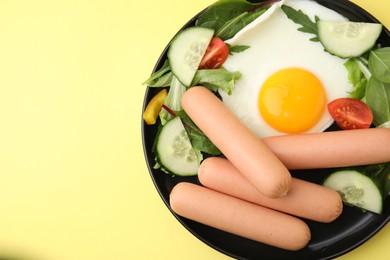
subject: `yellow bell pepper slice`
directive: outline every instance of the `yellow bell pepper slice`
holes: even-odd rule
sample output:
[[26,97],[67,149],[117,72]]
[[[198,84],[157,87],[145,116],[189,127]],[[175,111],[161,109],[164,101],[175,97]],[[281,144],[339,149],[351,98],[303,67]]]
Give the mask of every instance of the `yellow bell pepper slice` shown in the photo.
[[165,89],[164,89],[160,91],[149,101],[143,114],[143,119],[145,120],[146,124],[151,125],[155,124],[158,116],[161,110],[168,93],[169,92]]

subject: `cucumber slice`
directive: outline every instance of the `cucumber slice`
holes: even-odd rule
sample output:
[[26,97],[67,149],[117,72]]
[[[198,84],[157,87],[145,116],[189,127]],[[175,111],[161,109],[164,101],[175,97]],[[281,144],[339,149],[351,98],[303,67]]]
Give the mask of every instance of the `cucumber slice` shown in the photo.
[[355,170],[341,170],[333,173],[327,177],[323,184],[323,185],[340,193],[342,199],[344,203],[350,205],[354,206],[373,212],[380,214],[382,212],[383,200],[382,194],[380,188],[373,179],[369,177],[363,172]]
[[157,161],[163,168],[165,170],[175,175],[184,176],[192,176],[197,174],[199,165],[199,161],[196,153],[192,146],[186,131],[179,117],[175,117],[166,123],[162,128],[156,140],[156,149]]
[[318,34],[320,41],[327,52],[342,58],[359,57],[374,46],[382,30],[382,25],[377,23],[349,22],[351,21],[326,21],[320,20],[317,22],[318,30]]
[[214,30],[212,29],[200,27],[190,27],[178,33],[172,41],[167,55],[169,60],[172,72],[177,78],[184,86],[189,87],[201,61],[214,34]]

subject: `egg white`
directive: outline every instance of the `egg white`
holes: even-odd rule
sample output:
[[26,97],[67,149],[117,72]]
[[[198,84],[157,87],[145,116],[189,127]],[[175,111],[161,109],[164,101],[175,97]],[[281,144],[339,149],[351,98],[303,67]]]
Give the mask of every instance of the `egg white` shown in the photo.
[[[315,15],[324,20],[347,20],[345,17],[313,1],[307,0],[287,0],[276,3],[261,16],[244,28],[232,38],[226,41],[229,45],[246,45],[251,47],[243,52],[231,54],[223,66],[230,71],[238,71],[243,75],[237,82],[232,94],[228,96],[225,92],[220,91],[222,99],[226,106],[235,114],[259,137],[264,137],[285,134],[274,129],[265,122],[258,110],[257,100],[261,87],[267,78],[276,72],[284,68],[295,67],[306,69],[315,75],[323,84],[328,102],[334,99],[347,96],[352,87],[348,80],[348,73],[344,66],[345,60],[325,52],[320,42],[309,41],[314,35],[297,31],[300,26],[291,21],[281,9],[281,5],[287,5],[297,10],[301,10],[313,20]],[[326,108],[321,118],[314,127],[306,132],[310,133],[323,131],[331,125],[333,121]]]

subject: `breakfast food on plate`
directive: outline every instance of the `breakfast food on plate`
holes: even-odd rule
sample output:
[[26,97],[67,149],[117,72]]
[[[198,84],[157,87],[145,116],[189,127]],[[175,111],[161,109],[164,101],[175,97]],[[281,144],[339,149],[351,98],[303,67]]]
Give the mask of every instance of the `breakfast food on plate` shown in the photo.
[[190,86],[193,79],[200,64],[214,33],[214,30],[208,28],[198,27],[192,27],[184,30],[179,34],[175,38],[172,42],[169,50],[167,55],[170,61],[170,65],[172,70],[174,74],[181,83],[186,87]]
[[[318,30],[318,35],[319,39],[326,50],[331,53],[343,58],[356,57],[360,56],[374,47],[377,39],[380,35],[382,31],[382,25],[378,23],[368,23],[364,24],[351,22],[341,21],[319,20],[317,24]],[[354,32],[356,29],[360,31],[360,34],[351,34],[345,32]]]
[[[144,113],[146,127],[155,127],[156,133],[152,150],[156,164],[152,167],[173,176],[187,177],[198,175],[201,186],[179,181],[170,194],[170,206],[176,214],[231,233],[284,249],[297,250],[307,245],[311,235],[307,225],[295,216],[321,222],[331,222],[342,214],[343,204],[382,214],[384,200],[390,193],[390,130],[377,128],[390,126],[390,48],[379,45],[383,26],[379,23],[352,22],[342,15],[312,0],[272,0],[254,4],[244,0],[221,0],[212,5],[173,38],[159,67],[145,83],[150,87],[167,89],[168,93],[160,92],[151,100]],[[294,177],[294,169],[326,169],[325,182],[311,183]]]
[[267,147],[244,125],[240,121],[237,117],[228,110],[221,101],[210,91],[203,87],[192,87],[183,94],[182,101],[182,105],[186,113],[222,152],[258,190],[267,196],[273,198],[285,196],[290,188],[291,180],[291,176],[287,169]]
[[335,191],[324,186],[295,178],[292,179],[291,187],[287,195],[283,198],[273,199],[267,197],[262,194],[249,182],[241,174],[227,159],[215,157],[211,157],[204,160],[200,166],[198,176],[202,185],[211,189],[269,208],[290,214],[296,216],[320,222],[328,223],[333,221],[342,213],[343,205],[340,195]]
[[180,176],[187,176],[196,175],[198,170],[199,165],[199,161],[195,151],[192,146],[187,133],[179,117],[175,117],[166,124],[164,128],[162,128],[157,140],[156,141],[155,149],[158,157],[156,160],[168,171],[173,172]]
[[369,106],[364,102],[360,100],[352,98],[338,98],[328,103],[327,108],[330,114],[334,119],[336,124],[343,130],[349,130],[370,128],[373,121],[373,114]]
[[[195,85],[201,85],[219,94],[226,107],[240,119],[253,133],[259,137],[321,132],[327,129],[335,121],[346,129],[355,128],[368,128],[371,124],[380,125],[390,120],[390,115],[382,112],[388,110],[390,95],[380,95],[388,90],[374,76],[386,80],[386,71],[381,65],[386,64],[386,48],[368,50],[369,55],[363,57],[341,58],[326,51],[319,36],[318,22],[322,21],[327,35],[339,53],[346,52],[345,43],[354,43],[354,52],[372,45],[382,28],[381,24],[351,22],[338,13],[310,0],[285,0],[267,2],[257,5],[243,1],[239,4],[228,1],[218,2],[209,8],[197,19],[196,25],[177,33],[170,46],[168,58],[162,67],[151,76],[147,84],[153,87],[170,87],[160,114],[162,127],[174,116],[180,117],[189,139],[194,149],[189,149],[187,153],[195,154],[201,163],[204,154],[219,156],[221,152],[197,126],[183,112],[181,102],[182,94]],[[163,156],[157,152],[155,167],[169,174],[183,175],[160,161]],[[217,12],[223,12],[223,5],[237,5],[237,10],[225,13],[224,19],[218,18]],[[370,116],[356,105],[366,98]],[[367,28],[375,28],[376,34],[367,33]],[[367,85],[367,97],[363,94]],[[209,47],[205,44],[209,39]],[[214,29],[214,36],[210,33]]]
[[143,118],[148,125],[152,125],[156,123],[156,120],[162,108],[162,106],[168,93],[166,89],[162,89],[154,96],[148,104],[143,114]]
[[299,250],[306,246],[311,237],[311,233],[306,223],[299,219],[292,216],[241,200],[219,192],[191,183],[181,182],[174,187],[170,195],[170,205],[176,213],[187,218],[224,231],[270,245],[288,250]]
[[324,182],[324,186],[328,187],[337,191],[341,194],[343,201],[347,204],[356,206],[368,211],[380,214],[383,212],[383,205],[385,198],[390,194],[390,164],[377,164],[347,169],[343,169],[337,170],[329,175]]
[[320,19],[345,21],[346,19],[341,15],[312,1],[281,1],[276,3],[265,13],[226,42],[231,45],[240,45],[251,46],[247,50],[230,56],[223,65],[228,70],[241,72],[241,77],[236,83],[234,90],[231,95],[220,91],[224,104],[244,122],[258,137],[309,132],[322,132],[333,123],[333,119],[326,110],[326,104],[334,99],[347,96],[352,87],[348,81],[348,73],[344,66],[345,60],[325,52],[320,42],[309,41],[312,35],[303,33],[297,30],[298,26],[287,17],[282,8],[283,3],[297,10],[301,10],[307,15],[313,18],[316,14]]
[[289,169],[311,169],[328,168],[384,163],[390,161],[390,130],[383,128],[370,128],[368,129],[358,129],[351,131],[334,131],[319,133],[292,135],[274,136],[260,139],[283,163]]

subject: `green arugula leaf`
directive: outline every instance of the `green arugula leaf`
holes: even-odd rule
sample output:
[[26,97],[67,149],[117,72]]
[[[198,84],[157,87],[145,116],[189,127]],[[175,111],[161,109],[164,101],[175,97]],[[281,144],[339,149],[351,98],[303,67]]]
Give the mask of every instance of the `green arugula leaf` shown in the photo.
[[349,82],[353,85],[353,89],[350,93],[350,97],[358,99],[363,99],[365,95],[366,87],[367,83],[367,79],[361,69],[359,65],[359,61],[356,59],[350,59],[344,63],[344,65],[348,72],[348,76]]
[[296,10],[291,7],[284,5],[281,8],[290,20],[291,20],[295,23],[300,25],[303,27],[298,28],[298,32],[299,31],[316,35],[312,38],[309,40],[317,42],[319,41],[318,34],[317,22],[319,21],[319,17],[315,15],[315,22],[314,22],[305,14],[300,10]]
[[369,68],[373,75],[379,80],[386,83],[390,83],[390,47],[384,47],[386,48],[381,48],[376,50],[372,50],[370,51],[369,60]]
[[214,29],[216,32],[226,24],[229,21],[245,12],[250,10],[256,5],[244,0],[219,0],[213,4],[202,14],[198,18],[196,22],[196,26],[200,26],[209,28]]
[[230,95],[235,85],[236,80],[238,80],[242,75],[238,72],[231,72],[222,67],[218,69],[202,70],[198,70],[195,75],[192,84],[193,86],[197,85],[201,85],[207,88],[212,91],[216,91],[220,88]]
[[235,45],[233,46],[229,44],[226,44],[229,50],[229,55],[233,55],[235,53],[239,53],[244,51],[248,49],[249,48],[251,47],[247,45]]
[[376,127],[390,120],[390,84],[382,82],[377,79],[373,76],[369,80],[367,86],[365,96],[365,100],[367,104],[370,108],[373,114],[373,123]]
[[162,67],[157,71],[150,76],[143,84],[152,87],[165,87],[169,86],[172,80],[172,73],[170,73],[171,68],[169,63],[166,59]]
[[230,39],[231,38],[235,35],[243,28],[250,23],[263,14],[268,8],[269,7],[265,7],[263,8],[257,9],[253,12],[245,12],[232,19],[228,21],[220,28],[216,31],[215,36],[216,36],[224,40]]
[[170,86],[172,80],[173,74],[170,70],[169,72],[165,74],[160,77],[156,77],[156,78],[152,80],[147,80],[149,81],[145,84],[148,85],[150,87],[166,87]]
[[[180,82],[177,78],[173,76],[172,79],[168,93],[168,94],[163,104],[174,111],[178,111],[182,110],[182,107],[181,102],[182,96],[186,90],[186,87],[180,83]],[[172,118],[172,116],[165,109],[162,109],[159,115],[161,122],[162,126]]]
[[[195,75],[192,81],[191,86],[200,85],[206,87],[212,91],[216,91],[220,88],[230,95],[235,85],[236,80],[237,80],[241,77],[241,73],[237,72],[231,72],[222,67],[218,69],[210,69],[198,70]],[[174,93],[181,93],[185,90],[184,86],[179,86],[178,82],[176,78],[167,66],[163,66],[160,70],[153,74],[144,84],[146,84],[150,87],[171,87],[168,93],[167,102],[171,100],[176,104],[176,99]],[[238,51],[243,51],[247,47],[241,46]],[[181,91],[176,91],[177,88]],[[180,95],[177,97],[181,97]]]

